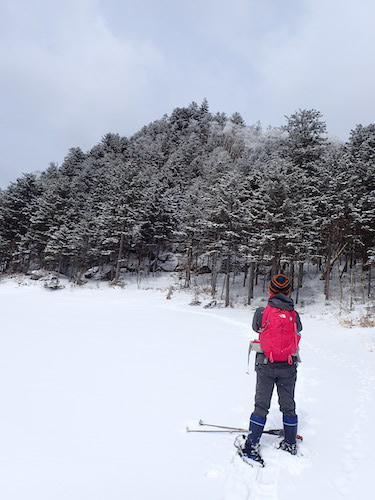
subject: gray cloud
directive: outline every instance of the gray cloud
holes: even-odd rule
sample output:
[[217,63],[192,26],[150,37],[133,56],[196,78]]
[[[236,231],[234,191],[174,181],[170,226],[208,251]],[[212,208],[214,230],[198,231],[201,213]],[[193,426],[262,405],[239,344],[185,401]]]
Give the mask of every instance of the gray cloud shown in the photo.
[[371,61],[373,51],[375,47],[375,33],[373,27],[375,12],[375,3],[366,1],[310,0],[306,2],[308,8],[304,17],[296,27],[295,33],[288,36],[271,38],[263,50],[264,56],[259,71],[263,78],[261,89],[268,98],[276,114],[289,113],[300,107],[314,107],[322,111],[326,119],[330,132],[343,138],[347,137],[350,129],[360,122],[366,124],[374,120],[375,105],[371,95],[375,82],[375,68]]
[[[89,2],[68,2],[65,10],[42,14],[42,2],[38,2],[38,9],[26,2],[14,2],[11,14],[14,21],[2,31],[0,52],[1,76],[0,86],[2,114],[1,123],[2,143],[1,174],[8,180],[23,171],[47,168],[49,161],[61,161],[70,147],[77,146],[88,148],[100,140],[101,136],[109,131],[118,131],[125,134],[132,133],[147,121],[152,103],[149,98],[152,93],[151,81],[163,72],[163,57],[152,43],[147,41],[137,42],[114,36],[94,8],[96,4]],[[42,25],[48,20],[47,26]]]
[[69,0],[62,2],[55,0],[3,0],[0,5],[0,74],[1,134],[0,185],[5,186],[23,172],[45,169],[50,161],[61,162],[70,147],[79,146],[88,150],[109,130],[128,136],[147,123],[180,106],[207,98],[212,111],[241,112],[248,124],[260,120],[264,125],[284,123],[283,117],[299,108],[317,108],[324,114],[330,133],[344,139],[357,123],[367,124],[373,121],[375,104],[371,98],[374,81],[374,69],[371,59],[375,46],[373,24],[375,5],[371,0],[287,0],[283,2],[276,0],[192,0],[188,2],[141,0]]

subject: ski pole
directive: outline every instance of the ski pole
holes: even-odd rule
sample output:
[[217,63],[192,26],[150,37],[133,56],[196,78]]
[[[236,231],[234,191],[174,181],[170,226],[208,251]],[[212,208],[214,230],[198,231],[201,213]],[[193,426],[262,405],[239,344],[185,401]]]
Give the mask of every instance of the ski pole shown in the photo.
[[207,423],[206,423],[202,420],[200,420],[199,423],[200,426],[213,427],[217,428],[230,430],[242,432],[248,432],[248,430],[243,428],[226,426]]
[[186,427],[186,432],[205,433],[230,433],[228,434],[234,433],[243,434],[247,434],[250,432],[247,430],[243,430],[223,429],[191,429],[188,427]]
[[[207,423],[202,420],[199,420],[199,424],[200,426],[211,427],[224,430],[228,432],[237,432],[247,434],[249,433],[249,430],[243,428],[227,426],[220,425]],[[262,430],[264,434],[275,435],[281,437],[285,436],[284,435],[284,430],[282,429],[270,429],[266,430]],[[302,441],[303,439],[302,435],[298,435],[297,434],[296,439]],[[204,431],[203,429],[203,432],[208,432],[208,430]]]
[[[247,435],[251,432],[249,430],[241,429],[230,429],[232,428],[226,429],[192,429],[186,426],[186,432],[191,433],[189,432],[200,433],[219,433],[238,434],[242,434]],[[269,430],[263,430],[263,434],[275,435],[279,437],[284,437],[284,429],[271,429]],[[296,439],[302,442],[304,438],[300,435],[296,435]]]

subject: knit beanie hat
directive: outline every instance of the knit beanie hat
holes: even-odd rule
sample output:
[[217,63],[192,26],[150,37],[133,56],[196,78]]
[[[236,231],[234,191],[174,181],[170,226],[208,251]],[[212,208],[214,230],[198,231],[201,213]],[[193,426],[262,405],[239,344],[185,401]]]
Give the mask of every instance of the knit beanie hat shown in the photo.
[[281,293],[288,295],[291,290],[291,284],[289,280],[285,275],[279,274],[275,276],[274,276],[270,282],[269,289],[270,292],[274,294]]

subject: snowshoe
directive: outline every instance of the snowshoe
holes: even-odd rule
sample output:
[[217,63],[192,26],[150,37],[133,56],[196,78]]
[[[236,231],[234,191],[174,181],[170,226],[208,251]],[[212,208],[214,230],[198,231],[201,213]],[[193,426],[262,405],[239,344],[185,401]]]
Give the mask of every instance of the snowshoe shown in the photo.
[[250,447],[245,448],[246,436],[238,436],[235,441],[235,445],[238,454],[244,462],[253,467],[256,466],[264,467],[265,465],[264,461],[261,456],[259,450],[259,444],[253,445],[248,446]]
[[285,439],[281,441],[278,447],[278,448],[283,450],[291,454],[292,455],[296,455],[297,453],[297,447],[296,443],[290,444],[292,443],[288,443]]

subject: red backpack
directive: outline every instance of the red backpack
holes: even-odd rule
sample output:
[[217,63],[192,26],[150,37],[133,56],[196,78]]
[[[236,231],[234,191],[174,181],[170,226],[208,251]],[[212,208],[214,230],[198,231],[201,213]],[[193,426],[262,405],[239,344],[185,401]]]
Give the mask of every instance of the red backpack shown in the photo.
[[294,310],[288,311],[267,305],[262,316],[262,326],[259,335],[260,345],[264,353],[271,362],[278,361],[284,361],[288,360],[289,364],[292,364],[292,355],[297,352],[300,337],[297,332],[296,312]]

